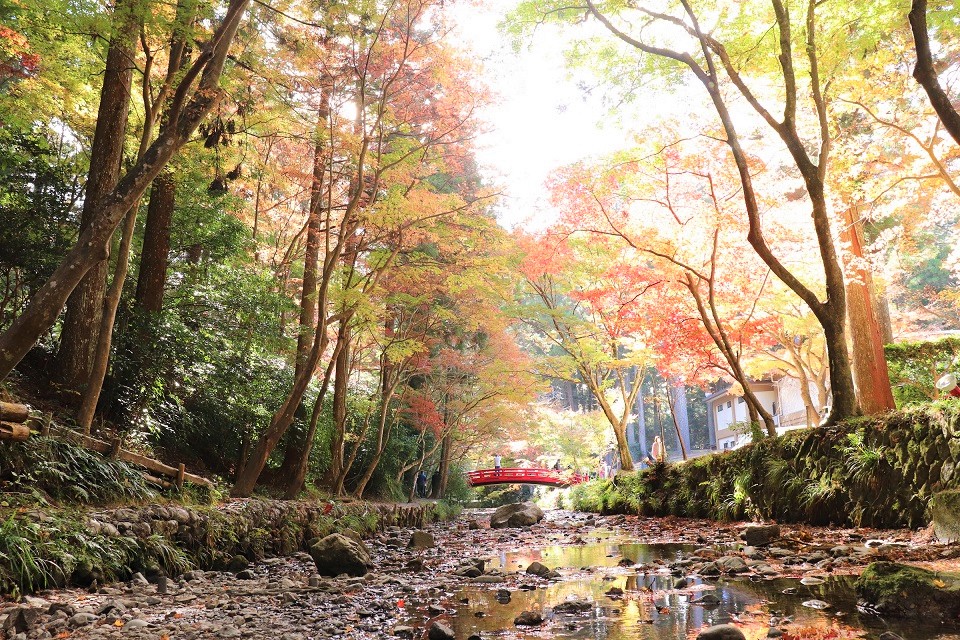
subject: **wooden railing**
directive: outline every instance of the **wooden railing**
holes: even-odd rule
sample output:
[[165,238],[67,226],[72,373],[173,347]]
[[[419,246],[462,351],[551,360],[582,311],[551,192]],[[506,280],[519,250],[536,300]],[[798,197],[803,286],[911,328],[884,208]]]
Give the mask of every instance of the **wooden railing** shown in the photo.
[[467,473],[468,481],[471,486],[478,486],[496,484],[535,484],[553,486],[567,486],[583,482],[588,479],[586,475],[551,469],[537,468],[503,468],[499,469],[485,469],[472,471]]

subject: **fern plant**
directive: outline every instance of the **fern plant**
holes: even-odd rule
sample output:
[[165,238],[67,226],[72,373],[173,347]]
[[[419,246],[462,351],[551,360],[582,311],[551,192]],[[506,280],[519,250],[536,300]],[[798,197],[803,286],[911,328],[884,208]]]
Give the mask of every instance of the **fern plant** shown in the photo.
[[858,431],[846,434],[847,444],[838,446],[844,457],[844,466],[848,476],[852,481],[864,484],[869,484],[874,480],[886,456],[886,448],[882,446],[870,446],[866,445],[863,432]]

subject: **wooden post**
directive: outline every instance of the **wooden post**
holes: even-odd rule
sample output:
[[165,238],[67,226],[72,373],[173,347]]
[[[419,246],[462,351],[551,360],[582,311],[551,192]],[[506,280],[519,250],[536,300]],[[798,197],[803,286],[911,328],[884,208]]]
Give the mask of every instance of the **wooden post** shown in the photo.
[[26,405],[4,402],[0,402],[0,420],[16,423],[24,423],[29,417],[29,410]]
[[178,490],[182,490],[184,482],[185,476],[185,463],[179,463],[177,471],[176,479],[175,483]]
[[121,440],[119,437],[115,437],[111,444],[111,448],[108,456],[115,459],[120,457],[121,447]]
[[30,435],[30,428],[24,424],[21,424],[9,422],[0,422],[0,440],[5,440],[24,441],[28,439]]

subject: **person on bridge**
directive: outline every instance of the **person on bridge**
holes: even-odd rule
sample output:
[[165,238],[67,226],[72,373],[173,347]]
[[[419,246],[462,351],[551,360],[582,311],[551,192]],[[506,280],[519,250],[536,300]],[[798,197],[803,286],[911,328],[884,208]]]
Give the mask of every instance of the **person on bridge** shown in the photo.
[[494,459],[494,469],[496,474],[499,474],[501,471],[501,462],[502,458],[501,458],[500,454],[495,454]]

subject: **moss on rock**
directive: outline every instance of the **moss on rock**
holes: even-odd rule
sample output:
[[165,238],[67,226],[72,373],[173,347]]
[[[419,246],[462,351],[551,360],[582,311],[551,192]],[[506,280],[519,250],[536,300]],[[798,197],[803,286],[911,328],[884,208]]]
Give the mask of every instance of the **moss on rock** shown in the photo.
[[940,402],[874,417],[862,418],[833,427],[797,430],[776,438],[766,438],[740,449],[718,453],[679,464],[660,466],[635,473],[619,473],[614,481],[598,481],[575,487],[571,497],[574,508],[605,513],[634,513],[653,516],[673,515],[725,519],[756,517],[780,521],[897,528],[926,526],[929,497],[939,491],[960,488],[960,438],[945,434],[960,433],[960,401]]
[[942,542],[953,542],[960,541],[960,490],[955,490],[942,491],[934,494],[929,501],[928,508],[936,535]]
[[960,620],[960,574],[950,573],[937,573],[918,567],[883,561],[870,564],[861,575],[856,584],[856,591],[863,604],[881,614],[895,617],[924,619],[955,623]]

